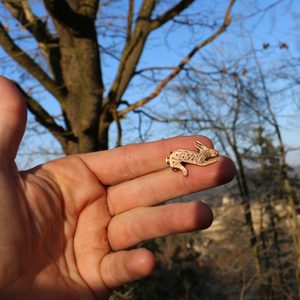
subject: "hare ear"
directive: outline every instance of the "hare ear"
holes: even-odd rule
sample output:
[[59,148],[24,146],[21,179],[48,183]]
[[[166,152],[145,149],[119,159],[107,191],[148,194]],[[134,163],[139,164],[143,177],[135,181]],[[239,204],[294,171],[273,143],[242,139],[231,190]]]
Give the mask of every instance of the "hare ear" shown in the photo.
[[197,141],[195,143],[196,148],[200,150],[204,150],[206,148],[201,142]]

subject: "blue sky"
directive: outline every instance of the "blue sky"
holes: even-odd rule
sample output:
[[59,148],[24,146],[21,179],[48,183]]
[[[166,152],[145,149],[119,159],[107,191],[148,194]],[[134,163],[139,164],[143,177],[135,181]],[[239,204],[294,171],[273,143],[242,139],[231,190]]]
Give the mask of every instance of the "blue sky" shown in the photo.
[[[232,26],[215,42],[194,58],[191,64],[201,64],[202,54],[218,52],[218,58],[242,55],[252,42],[256,49],[262,49],[263,43],[269,43],[273,51],[267,52],[273,54],[261,53],[264,63],[268,62],[268,68],[281,63],[285,57],[300,57],[299,40],[300,8],[297,2],[286,0],[266,12],[261,11],[254,14],[253,2],[262,7],[267,7],[275,1],[266,0],[262,1],[238,1],[234,9],[234,16]],[[161,31],[157,31],[150,39],[139,68],[155,65],[162,66],[173,66],[178,64],[182,57],[186,55],[195,43],[208,36],[210,30],[203,27],[196,32],[191,32],[186,28],[174,29],[166,25]],[[288,145],[295,148],[299,146],[299,109],[293,103],[292,99],[281,99],[279,108],[275,107],[279,114],[280,122],[284,131],[284,139]],[[204,12],[209,16],[205,21],[211,23],[217,18],[221,18],[227,1],[216,0],[206,2],[205,7],[198,0],[192,7],[191,13]],[[35,82],[28,80],[24,82],[28,87],[34,85],[36,95],[44,106],[52,113],[59,114],[59,106],[53,101],[52,97],[44,93],[43,89],[38,88]],[[49,135],[45,135],[41,141],[33,136],[24,140],[24,151],[28,153],[48,142],[50,144],[49,148],[57,149],[58,144]],[[138,86],[129,89],[124,98],[134,101],[148,94],[152,89],[151,85],[146,84],[141,87],[137,82],[132,82]],[[151,140],[176,135],[176,128],[167,128],[160,125],[152,126],[152,130],[149,137]],[[105,79],[108,86],[115,74],[117,62],[106,56],[103,60]],[[7,65],[1,59],[0,73],[16,80],[23,81],[20,70],[12,64],[9,68],[3,68]],[[133,115],[123,122],[130,133],[137,128],[137,118]],[[114,6],[110,9],[110,13],[121,14],[124,9],[124,1],[116,1]],[[163,94],[151,103],[151,107],[160,109],[160,103],[167,100]],[[35,12],[40,15],[44,14],[40,1],[32,0]],[[300,163],[299,152],[291,152],[289,155],[290,161]],[[136,141],[138,136],[132,137],[132,134],[124,134],[124,143]],[[31,42],[22,42],[21,45],[30,51],[36,46]],[[283,42],[288,43],[289,49],[278,50],[278,45]],[[20,29],[11,24],[11,33],[18,34]],[[36,164],[46,159],[42,157],[34,160]],[[5,55],[0,47],[0,58],[4,59]],[[3,18],[3,9],[0,8],[0,18]],[[294,101],[300,102],[296,93]],[[114,136],[114,126],[110,135]],[[106,42],[118,42],[108,40]],[[19,160],[23,161],[23,157]]]

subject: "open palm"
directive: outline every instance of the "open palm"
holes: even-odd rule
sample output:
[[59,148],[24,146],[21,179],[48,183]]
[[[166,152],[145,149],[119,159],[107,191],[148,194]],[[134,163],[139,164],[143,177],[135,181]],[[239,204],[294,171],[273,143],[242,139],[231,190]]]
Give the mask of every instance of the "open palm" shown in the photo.
[[24,101],[15,86],[6,79],[0,77],[0,193],[0,298],[7,299],[50,299],[106,299],[113,288],[149,275],[154,265],[154,258],[151,252],[143,248],[129,249],[143,240],[175,233],[207,228],[212,222],[212,211],[204,204],[198,201],[158,205],[172,198],[209,188],[230,181],[234,175],[234,167],[231,161],[221,156],[218,163],[205,167],[189,166],[189,176],[185,177],[166,168],[165,158],[171,150],[178,148],[193,149],[193,144],[196,139],[211,147],[211,142],[205,137],[179,137],[151,143],[127,146],[107,151],[71,156],[51,161],[28,171],[19,173],[14,162],[15,156],[25,127],[26,117]]

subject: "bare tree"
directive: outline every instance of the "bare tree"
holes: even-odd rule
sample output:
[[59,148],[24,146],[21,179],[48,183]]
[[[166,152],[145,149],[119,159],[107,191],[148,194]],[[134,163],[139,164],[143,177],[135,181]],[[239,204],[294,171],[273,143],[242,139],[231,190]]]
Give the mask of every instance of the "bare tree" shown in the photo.
[[[126,20],[121,23],[119,17],[111,15],[107,19],[112,25],[110,29],[103,25],[106,21],[105,9],[109,10],[114,1],[60,0],[43,0],[45,16],[38,16],[28,0],[1,0],[2,5],[8,10],[11,16],[5,19],[3,15],[0,25],[0,44],[7,54],[51,94],[61,107],[63,121],[59,123],[25,87],[20,86],[27,100],[29,109],[39,123],[47,128],[60,143],[65,153],[76,153],[104,149],[108,147],[110,125],[115,122],[118,130],[118,145],[121,144],[122,129],[120,119],[137,108],[144,105],[159,95],[164,88],[173,78],[177,76],[198,51],[210,43],[226,30],[231,20],[230,15],[235,1],[231,0],[228,5],[223,20],[211,35],[191,47],[190,51],[170,72],[165,78],[158,81],[149,95],[130,103],[124,101],[123,96],[134,79],[143,72],[137,70],[149,36],[169,22],[175,22],[189,7],[202,8],[193,0],[183,0],[173,3],[151,0],[144,0],[137,8],[137,2],[133,0],[120,2],[125,7],[126,13],[122,17]],[[117,61],[117,70],[110,86],[106,86],[102,63],[104,53],[114,56]],[[28,52],[22,45],[22,39],[28,39],[37,45],[36,57]],[[16,33],[10,28],[12,20],[17,21],[23,29]],[[100,38],[106,34],[110,34],[111,45],[103,45]],[[116,48],[113,44],[114,39],[122,44]]]
[[[257,57],[252,55],[252,63],[247,59],[248,70],[242,58],[229,63],[225,67],[213,57],[209,64],[209,71],[197,70],[189,70],[190,75],[186,81],[179,83],[176,92],[182,94],[182,105],[179,113],[171,112],[169,117],[159,116],[155,118],[160,121],[172,122],[184,131],[195,133],[207,130],[214,136],[217,143],[223,150],[235,160],[237,167],[237,185],[241,202],[245,224],[248,229],[249,242],[254,264],[255,275],[253,283],[257,283],[261,299],[286,297],[291,299],[298,294],[299,278],[298,255],[299,250],[298,235],[299,220],[298,205],[295,189],[289,176],[286,158],[286,146],[281,131],[281,127],[276,114],[272,106],[273,102],[280,101],[289,89],[289,84],[286,89],[281,82],[277,84],[276,70],[263,71]],[[257,227],[257,221],[260,214],[261,223]],[[258,215],[257,206],[260,211]]]

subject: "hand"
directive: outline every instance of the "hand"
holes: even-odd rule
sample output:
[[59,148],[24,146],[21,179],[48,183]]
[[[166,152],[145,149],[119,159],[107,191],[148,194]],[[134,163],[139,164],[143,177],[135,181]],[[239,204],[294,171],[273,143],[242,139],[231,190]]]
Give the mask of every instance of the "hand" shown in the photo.
[[189,176],[185,177],[179,172],[172,172],[165,162],[165,158],[171,150],[179,148],[193,149],[195,139],[212,148],[211,142],[205,137],[179,137],[157,142],[127,146],[108,151],[70,156],[52,161],[25,172],[18,172],[14,161],[26,122],[26,110],[24,100],[14,85],[8,79],[0,78],[0,230],[0,299],[106,299],[112,289],[149,275],[154,265],[154,258],[151,252],[142,248],[127,250],[142,241],[156,237],[207,228],[212,222],[212,213],[208,206],[197,201],[156,206],[169,199],[213,187],[231,180],[234,175],[234,167],[231,161],[224,157],[220,157],[218,163],[203,168],[188,165]]

